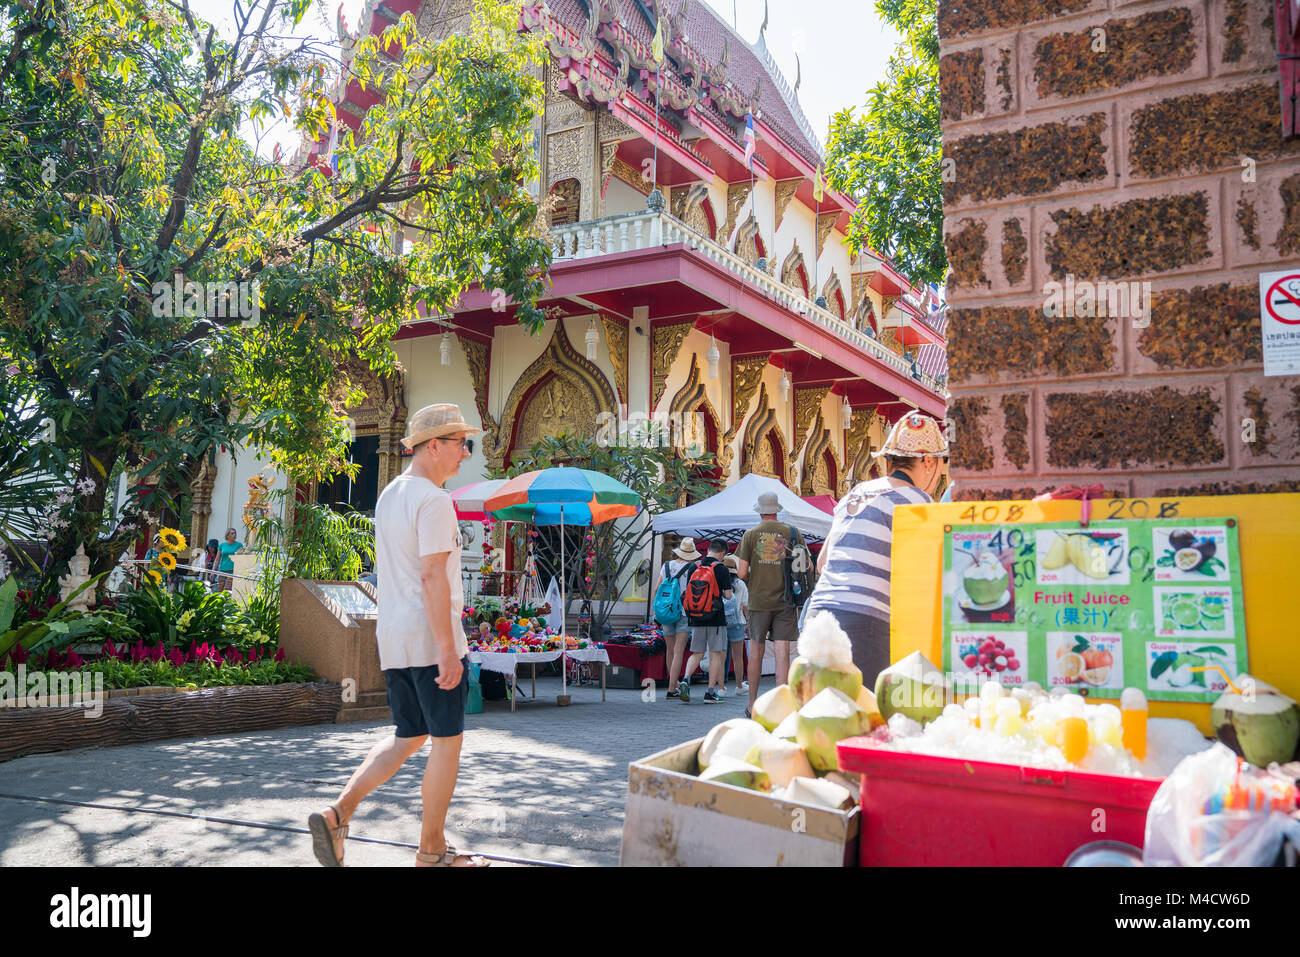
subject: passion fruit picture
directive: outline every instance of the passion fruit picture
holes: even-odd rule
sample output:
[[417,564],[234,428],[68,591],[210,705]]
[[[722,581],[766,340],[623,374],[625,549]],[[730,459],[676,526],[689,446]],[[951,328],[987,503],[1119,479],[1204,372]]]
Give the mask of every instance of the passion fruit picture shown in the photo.
[[[1186,576],[1215,578],[1221,580],[1226,577],[1227,566],[1218,556],[1219,548],[1218,539],[1225,539],[1225,532],[1218,529],[1198,529],[1194,532],[1187,529],[1173,529],[1167,536],[1168,546],[1155,562],[1158,580],[1186,580]],[[1159,549],[1159,538],[1155,542]],[[1159,569],[1167,569],[1162,573]]]
[[1185,571],[1192,571],[1198,569],[1205,559],[1200,550],[1194,547],[1185,547],[1176,551],[1173,556],[1173,564],[1179,569]]

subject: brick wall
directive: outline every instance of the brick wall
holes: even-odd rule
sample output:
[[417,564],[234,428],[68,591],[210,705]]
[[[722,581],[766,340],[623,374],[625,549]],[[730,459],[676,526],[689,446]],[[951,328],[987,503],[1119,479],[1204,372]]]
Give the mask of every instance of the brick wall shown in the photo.
[[[952,469],[960,498],[1024,497],[1069,482],[1100,482],[1111,492],[1135,496],[1300,490],[1300,377],[1263,377],[1257,274],[1300,264],[1300,143],[1282,140],[1272,0],[940,0],[942,118],[945,164],[945,241],[952,268],[948,291],[953,310],[948,332],[954,438]],[[1051,315],[1048,303],[1099,282],[1150,283],[1149,312],[1132,307],[1121,315]]]

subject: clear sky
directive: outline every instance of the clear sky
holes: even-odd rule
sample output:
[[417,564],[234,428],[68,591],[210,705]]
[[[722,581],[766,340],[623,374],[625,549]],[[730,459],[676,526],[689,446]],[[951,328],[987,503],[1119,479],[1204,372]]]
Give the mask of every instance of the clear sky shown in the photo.
[[[769,0],[769,23],[766,38],[768,48],[792,87],[796,78],[796,53],[802,65],[802,81],[799,91],[800,105],[824,146],[832,115],[845,107],[860,107],[868,89],[883,78],[889,55],[898,41],[897,35],[876,13],[873,0]],[[722,17],[737,27],[741,36],[752,43],[757,37],[764,14],[764,0],[706,0]],[[302,32],[333,40],[337,0],[320,0],[305,18]],[[233,0],[191,0],[196,11],[224,32],[231,27]],[[279,130],[268,131],[258,151],[269,156],[277,138],[288,156],[299,141],[283,123]],[[349,28],[355,32],[365,0],[343,0],[343,12]]]

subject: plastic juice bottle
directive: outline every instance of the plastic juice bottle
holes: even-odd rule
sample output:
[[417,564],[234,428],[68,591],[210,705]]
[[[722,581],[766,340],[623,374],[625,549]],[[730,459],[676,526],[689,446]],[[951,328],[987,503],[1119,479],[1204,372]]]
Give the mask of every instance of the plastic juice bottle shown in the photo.
[[980,728],[987,730],[994,730],[998,712],[997,707],[1003,695],[1003,690],[999,682],[993,681],[988,681],[980,688]]
[[996,705],[997,716],[995,726],[996,732],[1000,735],[1009,737],[1018,733],[1023,723],[1020,705],[1015,699],[1007,697],[999,700]]
[[1147,748],[1147,733],[1148,705],[1144,694],[1138,688],[1126,688],[1121,695],[1121,720],[1123,745],[1139,762],[1145,759]]
[[968,724],[973,727],[979,727],[980,711],[980,699],[974,695],[966,699],[963,703],[963,707]]
[[1084,717],[1065,717],[1060,724],[1061,749],[1066,760],[1072,764],[1078,764],[1087,753],[1089,744],[1088,724]]
[[1122,712],[1112,704],[1101,704],[1092,709],[1090,728],[1094,741],[1119,749],[1122,745],[1121,724]]

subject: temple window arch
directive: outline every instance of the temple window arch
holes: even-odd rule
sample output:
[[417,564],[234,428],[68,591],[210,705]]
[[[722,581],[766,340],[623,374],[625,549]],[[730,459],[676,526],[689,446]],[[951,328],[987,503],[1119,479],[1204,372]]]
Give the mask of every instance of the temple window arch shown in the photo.
[[549,198],[552,205],[550,219],[552,227],[579,223],[581,211],[581,184],[575,177],[556,182],[549,191]]

